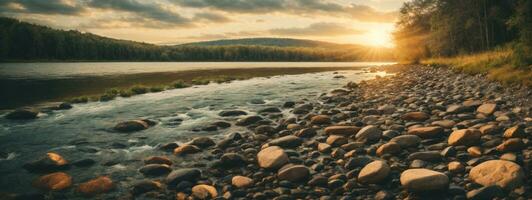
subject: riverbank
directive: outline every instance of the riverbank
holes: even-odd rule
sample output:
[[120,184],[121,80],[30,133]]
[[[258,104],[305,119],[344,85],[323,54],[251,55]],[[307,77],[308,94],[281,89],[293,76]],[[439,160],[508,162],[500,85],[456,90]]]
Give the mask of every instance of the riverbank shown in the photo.
[[[531,181],[529,177],[532,162],[530,94],[526,91],[517,91],[486,80],[482,77],[456,73],[444,68],[434,68],[422,66],[405,66],[390,68],[396,74],[357,83],[351,83],[313,99],[302,99],[286,102],[282,105],[262,109],[255,114],[236,109],[217,113],[225,120],[200,129],[219,130],[223,127],[242,127],[244,131],[233,132],[223,137],[197,137],[188,141],[162,143],[151,155],[139,160],[118,160],[110,163],[88,158],[75,158],[54,154],[44,155],[44,161],[29,163],[27,170],[36,173],[34,186],[46,191],[47,197],[66,197],[74,198],[84,196],[119,199],[186,199],[191,196],[197,199],[393,199],[490,199],[496,196],[519,199],[531,198]],[[108,134],[126,132],[137,135],[163,125],[157,120],[143,119],[118,124]],[[92,179],[78,179],[74,171],[97,166],[108,169],[108,173],[94,174]],[[118,170],[133,165],[138,167],[137,175],[126,177]],[[35,199],[45,194],[25,194]]]
[[50,106],[49,102],[59,102],[66,101],[72,103],[83,103],[91,101],[108,101],[118,97],[127,97],[152,92],[158,92],[170,89],[182,88],[197,85],[203,85],[212,82],[220,83],[248,79],[256,77],[266,77],[280,75],[287,75],[311,73],[342,70],[358,70],[364,67],[301,67],[269,68],[265,67],[263,68],[223,69],[193,70],[174,72],[161,72],[128,74],[97,76],[85,76],[65,78],[47,79],[0,79],[1,91],[0,95],[3,100],[0,104],[0,109],[8,109],[44,103],[44,107]]

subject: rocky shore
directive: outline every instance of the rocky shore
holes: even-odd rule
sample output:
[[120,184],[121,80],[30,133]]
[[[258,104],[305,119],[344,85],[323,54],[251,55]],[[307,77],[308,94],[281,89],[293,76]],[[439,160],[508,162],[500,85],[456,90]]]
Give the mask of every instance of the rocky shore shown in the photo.
[[[171,142],[159,145],[159,154],[145,158],[143,167],[137,170],[145,179],[122,181],[124,177],[115,177],[111,174],[95,175],[94,179],[84,182],[76,180],[75,174],[68,173],[70,168],[97,164],[91,158],[69,163],[70,159],[53,152],[44,155],[42,159],[24,165],[25,169],[40,176],[31,184],[44,192],[37,194],[4,194],[2,199],[60,199],[73,193],[77,196],[107,199],[287,199],[380,199],[531,199],[532,183],[530,176],[532,164],[532,120],[529,88],[518,90],[487,81],[482,77],[459,74],[446,69],[421,66],[395,67],[394,75],[357,83],[351,82],[343,87],[323,94],[315,103],[304,100],[286,103],[281,107],[273,107],[260,110],[256,116],[239,110],[228,110],[220,113],[228,121],[216,122],[205,130],[236,126],[246,127],[248,131],[228,134],[223,140],[200,136],[186,143]],[[135,119],[117,124],[113,129],[117,132],[135,132],[157,126],[157,122],[147,119]],[[175,161],[177,157],[192,160],[185,163]],[[12,117],[35,116],[27,112]],[[289,115],[281,114],[288,109]]]

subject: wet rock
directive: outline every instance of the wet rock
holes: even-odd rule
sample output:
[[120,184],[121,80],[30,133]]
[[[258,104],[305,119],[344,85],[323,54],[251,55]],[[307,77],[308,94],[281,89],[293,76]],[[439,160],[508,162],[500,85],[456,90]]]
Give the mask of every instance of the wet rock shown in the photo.
[[492,186],[488,186],[473,190],[467,193],[467,199],[474,200],[480,200],[493,199],[497,197],[502,197],[504,193],[502,189],[502,188],[497,185],[490,185]]
[[68,161],[66,160],[60,155],[56,153],[49,152],[43,157],[35,161],[28,163],[22,167],[30,172],[38,172],[55,171],[65,169],[69,167]]
[[139,169],[139,172],[145,175],[146,176],[158,176],[170,173],[172,170],[169,165],[163,164],[148,164]]
[[236,121],[235,125],[240,126],[248,126],[256,123],[262,120],[263,120],[263,118],[259,116],[247,116],[249,117],[242,118]]
[[327,185],[328,184],[328,180],[327,177],[321,176],[322,175],[318,175],[316,176],[315,176],[309,180],[308,185],[311,186],[322,186],[322,187]]
[[440,127],[432,126],[434,127],[425,127],[413,128],[408,130],[408,134],[418,136],[422,138],[434,138],[443,136],[444,132],[444,129]]
[[296,136],[299,137],[312,137],[316,135],[317,133],[315,129],[313,128],[306,128],[302,129],[295,133]]
[[166,183],[170,186],[175,186],[179,184],[180,183],[185,181],[194,183],[198,179],[201,177],[201,170],[194,168],[182,168],[173,171],[169,174],[167,176],[165,179]]
[[305,114],[311,112],[309,111],[313,109],[313,106],[309,104],[302,104],[304,105],[300,105],[294,108],[292,112],[295,114]]
[[379,156],[386,155],[384,154],[388,154],[392,155],[397,154],[401,152],[401,146],[398,144],[394,142],[389,142],[382,145],[376,150],[376,154]]
[[384,179],[388,176],[390,172],[390,168],[388,164],[386,162],[382,161],[373,161],[365,166],[360,172],[357,180],[361,183],[367,184],[370,183],[372,184],[381,182]]
[[473,182],[486,186],[497,185],[503,188],[510,190],[521,185],[525,177],[525,173],[524,172],[519,165],[510,161],[500,160],[489,160],[478,165],[474,167],[470,170],[469,177]]
[[494,113],[496,111],[497,105],[492,103],[487,103],[483,104],[477,108],[477,112],[485,115],[490,115]]
[[456,153],[456,149],[452,146],[448,146],[450,147],[447,147],[440,152],[440,153],[443,157],[447,157],[446,158],[455,156],[457,152]]
[[48,174],[40,177],[33,182],[32,185],[37,188],[40,189],[47,191],[57,191],[65,189],[71,186],[72,184],[72,178],[68,174],[61,172],[56,172],[54,173]]
[[217,197],[218,195],[218,193],[215,187],[209,185],[201,184],[199,185],[197,185],[192,188],[192,196],[193,196],[198,199],[213,199]]
[[249,178],[250,177],[240,176],[234,176],[231,181],[233,186],[235,186],[237,188],[246,188],[251,187],[254,183],[253,179]]
[[355,134],[355,138],[357,141],[368,142],[375,142],[379,140],[382,136],[382,131],[378,128],[376,126],[370,125],[365,127],[364,127],[358,131],[356,135]]
[[173,142],[170,143],[167,143],[160,146],[159,149],[166,151],[172,151],[176,148],[180,146],[177,143]]
[[479,128],[479,132],[480,131],[482,135],[486,135],[493,134],[497,133],[499,131],[499,127],[497,125],[493,124],[487,124],[489,125],[485,125]]
[[179,156],[184,155],[197,153],[201,151],[197,146],[185,144],[185,145],[175,148],[173,152],[174,154]]
[[415,147],[421,142],[421,138],[419,136],[413,135],[401,135],[391,139],[390,142],[393,142],[399,144],[402,148]]
[[266,102],[264,100],[260,99],[254,99],[250,100],[250,103],[253,104],[265,104]]
[[474,147],[469,147],[467,150],[467,151],[471,157],[478,157],[482,156],[483,152],[481,148],[477,146],[472,146]]
[[519,126],[514,126],[506,130],[505,131],[503,137],[506,138],[526,138],[526,135],[522,126],[518,125]]
[[101,177],[96,178],[80,184],[77,189],[78,192],[86,196],[93,196],[111,191],[114,187],[114,183],[113,182],[109,177],[105,176],[101,176]]
[[394,195],[392,193],[382,190],[378,192],[377,192],[374,197],[375,200],[392,200],[394,199]]
[[149,127],[148,123],[142,120],[129,120],[131,121],[126,121],[120,122],[113,128],[115,131],[127,133],[132,132],[144,130],[148,128]]
[[227,128],[231,127],[231,124],[229,122],[223,121],[216,121],[218,122],[215,122],[211,125],[221,128]]
[[526,148],[526,144],[524,143],[522,139],[518,138],[511,138],[506,140],[502,143],[503,144],[498,145],[496,149],[499,151],[506,152],[510,152],[519,151],[525,148]]
[[247,115],[247,112],[239,110],[229,110],[225,111],[221,111],[218,115],[224,117],[234,116]]
[[326,143],[318,143],[317,148],[319,152],[326,153],[330,151],[332,147],[330,147],[332,146]]
[[435,171],[427,169],[408,169],[401,173],[400,180],[402,186],[408,190],[412,192],[420,192],[435,191],[444,190],[448,188],[449,182],[449,178],[445,174]]
[[222,166],[228,168],[241,166],[246,164],[247,162],[245,157],[237,153],[224,153],[220,158],[220,159]]
[[403,120],[412,121],[424,121],[430,118],[431,117],[427,114],[423,112],[411,112],[404,114],[402,117]]
[[396,111],[396,107],[394,105],[386,104],[387,105],[383,105],[378,107],[378,111],[379,111],[383,114],[392,114]]
[[474,145],[480,142],[481,132],[475,129],[461,129],[453,132],[451,134],[448,139],[448,144],[454,146],[463,146],[461,145],[467,146]]
[[171,160],[166,157],[162,156],[152,156],[145,159],[144,158],[144,163],[147,164],[165,164],[169,166],[171,166],[173,164]]
[[454,114],[466,112],[468,109],[468,107],[462,105],[454,104],[453,105],[449,105],[446,110],[447,113],[452,113]]
[[269,144],[272,146],[279,146],[285,148],[294,148],[299,146],[303,143],[302,142],[301,138],[298,137],[293,135],[289,135],[287,136],[281,137],[270,141]]
[[360,127],[354,126],[329,126],[324,129],[325,134],[330,135],[339,135],[350,136],[356,134],[360,129]]
[[310,174],[310,172],[309,168],[303,165],[297,165],[289,164],[284,166],[278,171],[277,176],[280,180],[287,180],[291,182],[298,182],[302,181],[307,180]]
[[271,135],[275,133],[276,131],[274,127],[267,125],[260,125],[255,128],[255,133],[258,134],[262,134]]
[[290,108],[294,107],[295,103],[296,102],[290,101],[288,101],[284,103],[283,106],[285,108]]
[[144,180],[134,183],[131,190],[132,194],[136,196],[141,194],[146,193],[151,191],[162,190],[162,185],[160,182],[148,180]]
[[215,143],[211,138],[207,137],[196,137],[198,138],[194,138],[189,144],[200,148],[205,148],[216,145],[215,144]]
[[9,113],[6,115],[5,116],[6,119],[15,120],[23,120],[36,119],[39,112],[37,110],[31,109],[19,109]]
[[72,163],[74,166],[81,167],[86,167],[94,165],[96,162],[95,160],[88,158],[84,159],[83,159],[75,161]]
[[348,143],[348,139],[342,136],[338,135],[332,135],[327,138],[326,143],[332,146],[333,147],[337,147],[342,145]]
[[261,150],[257,155],[257,160],[259,164],[260,167],[268,169],[274,169],[280,167],[289,162],[288,156],[283,149],[277,146],[271,146]]
[[265,108],[258,111],[258,113],[279,113],[282,111],[279,108],[275,107],[267,107],[269,108]]
[[310,123],[311,121],[311,125],[312,124],[320,125],[327,124],[331,123],[331,119],[326,115],[317,115],[312,117]]

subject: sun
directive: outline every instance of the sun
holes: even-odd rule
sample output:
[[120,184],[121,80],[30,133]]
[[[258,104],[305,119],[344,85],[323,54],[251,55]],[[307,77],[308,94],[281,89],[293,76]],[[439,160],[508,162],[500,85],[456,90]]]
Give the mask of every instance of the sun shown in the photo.
[[379,47],[389,47],[389,48],[394,46],[391,34],[393,30],[393,27],[383,26],[379,27],[374,27],[371,29],[366,33],[367,39],[365,42],[368,45]]

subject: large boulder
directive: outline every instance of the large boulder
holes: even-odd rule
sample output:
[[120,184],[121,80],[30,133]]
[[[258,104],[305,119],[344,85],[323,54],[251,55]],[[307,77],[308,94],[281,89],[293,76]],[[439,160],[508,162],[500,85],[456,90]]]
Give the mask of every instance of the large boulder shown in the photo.
[[480,184],[484,186],[497,185],[503,188],[510,190],[521,185],[525,178],[525,173],[520,165],[510,161],[500,160],[489,160],[478,165],[474,167],[470,170],[469,177],[473,182]]
[[166,178],[165,179],[166,183],[170,186],[174,186],[180,183],[181,182],[186,181],[194,183],[195,181],[201,177],[201,170],[194,168],[184,168],[176,170],[175,170],[168,174]]
[[19,109],[9,113],[6,115],[5,116],[6,119],[15,120],[24,120],[33,119],[37,118],[38,113],[40,113],[36,110],[30,109]]
[[47,191],[57,191],[65,189],[71,186],[72,184],[72,177],[67,174],[63,172],[57,172],[49,174],[40,177],[34,181],[32,185],[37,188]]
[[80,184],[77,189],[78,192],[86,196],[93,196],[104,193],[108,192],[114,188],[114,184],[112,180],[108,177],[106,176],[103,176],[96,178]]
[[438,191],[447,189],[449,185],[449,178],[443,173],[427,169],[409,169],[401,173],[400,180],[402,186],[406,189],[412,192],[419,192]]
[[310,175],[310,171],[309,168],[303,165],[295,165],[289,164],[284,166],[280,169],[279,170],[277,175],[280,180],[287,180],[293,182],[297,182],[307,180]]
[[382,131],[378,128],[376,126],[370,125],[368,126],[366,126],[359,130],[355,136],[355,138],[357,141],[366,142],[375,142],[379,140],[382,136]]
[[474,145],[480,142],[481,134],[479,130],[475,129],[461,129],[452,132],[448,139],[448,144],[454,146],[469,146]]
[[271,146],[261,150],[257,155],[257,160],[260,167],[268,169],[275,169],[280,167],[286,164],[289,160],[288,156],[283,149],[277,146]]
[[358,175],[358,181],[361,183],[368,184],[372,184],[380,182],[388,176],[390,172],[390,168],[388,164],[384,161],[373,161],[362,168],[362,169]]
[[430,127],[424,127],[412,128],[408,130],[408,134],[418,136],[422,138],[434,138],[443,136],[444,130],[443,128],[437,126],[434,126]]

